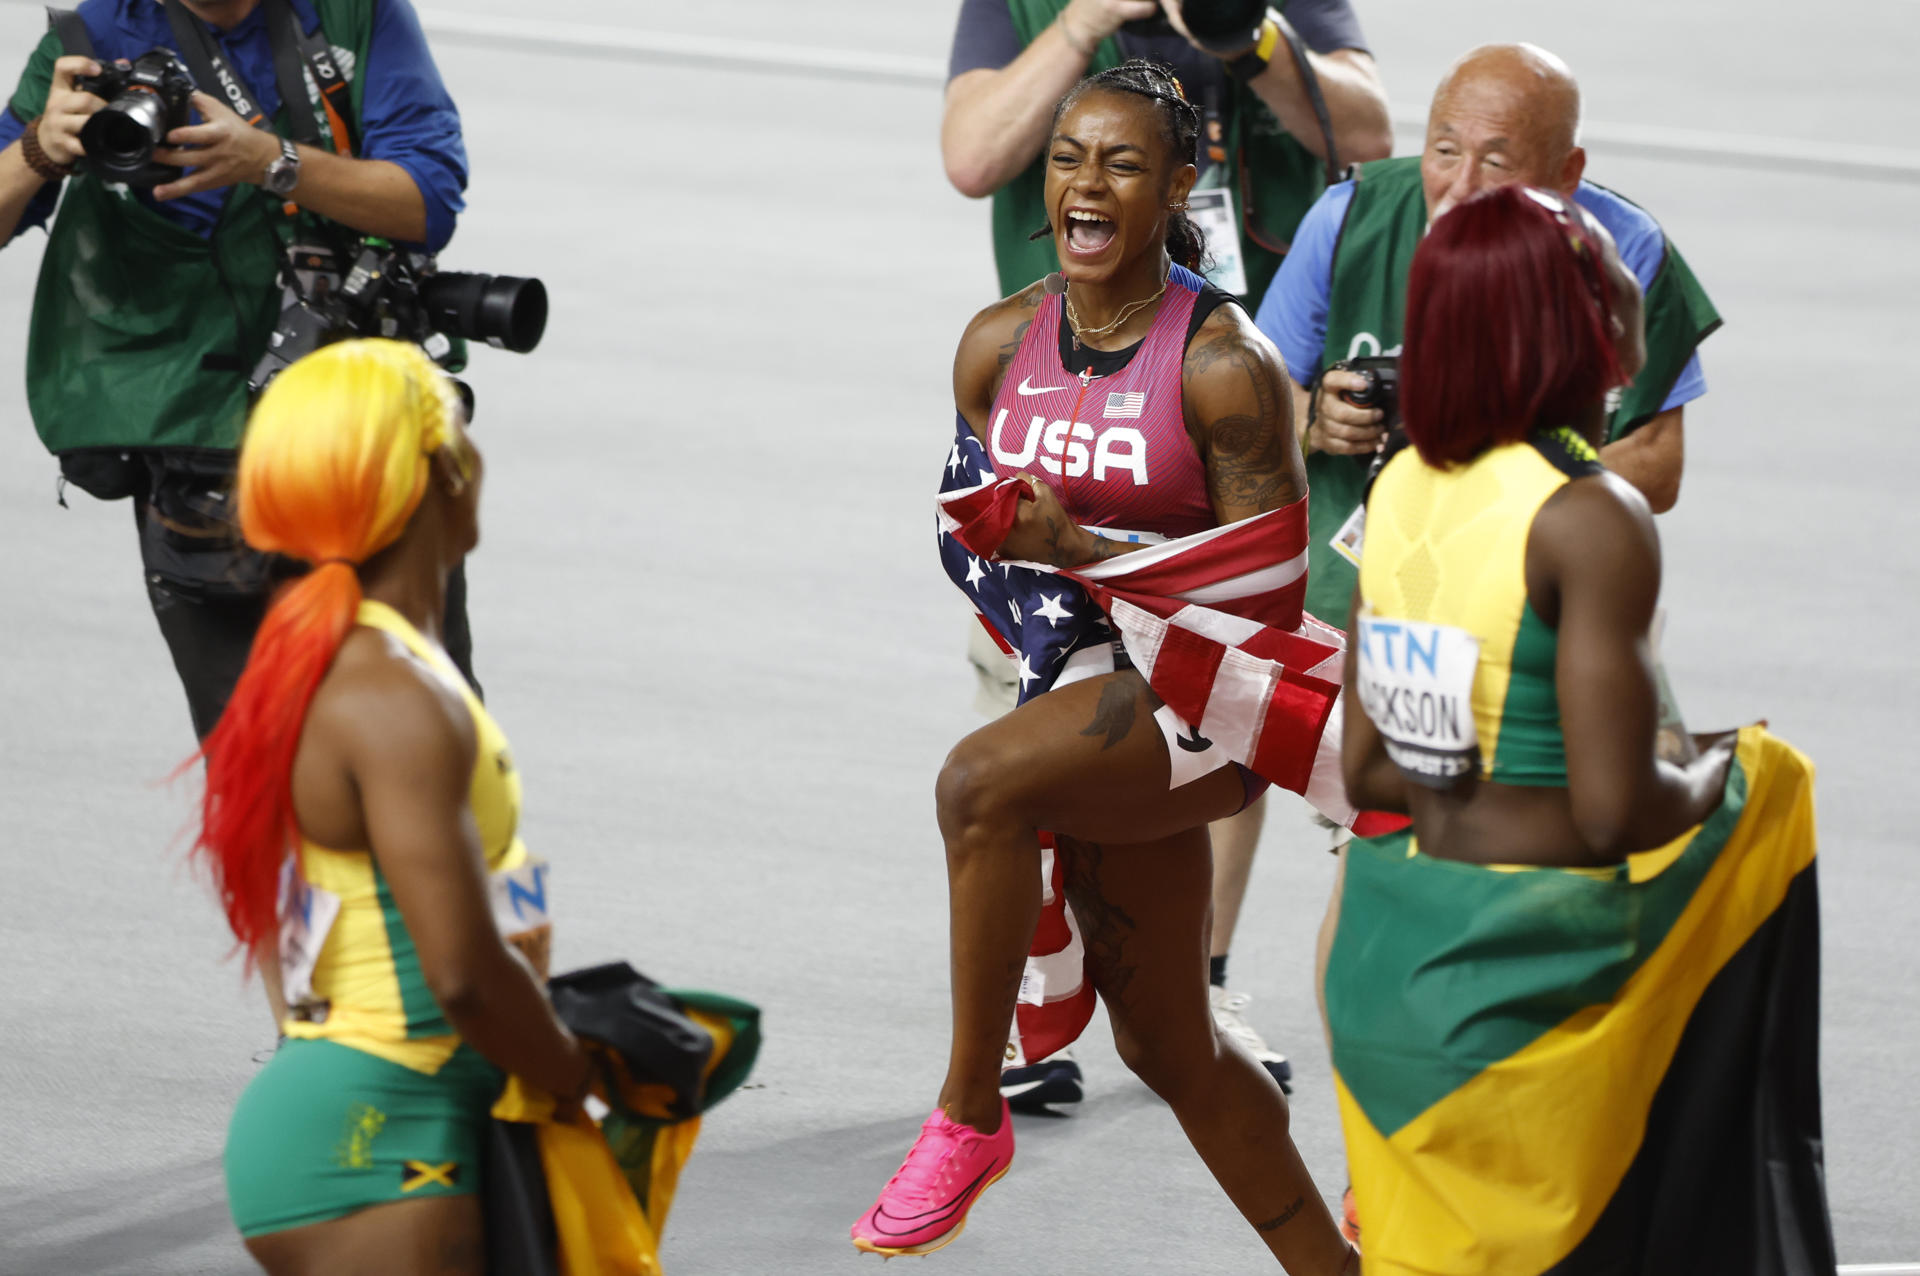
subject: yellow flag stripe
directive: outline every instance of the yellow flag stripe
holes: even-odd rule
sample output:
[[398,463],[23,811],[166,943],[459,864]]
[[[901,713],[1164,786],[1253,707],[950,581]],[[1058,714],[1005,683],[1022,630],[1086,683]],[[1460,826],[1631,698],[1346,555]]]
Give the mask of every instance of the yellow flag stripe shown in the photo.
[[1653,1098],[1696,1005],[1710,981],[1780,905],[1793,879],[1814,859],[1811,765],[1798,751],[1754,727],[1742,731],[1738,757],[1750,783],[1746,809],[1731,838],[1663,943],[1633,975],[1613,1001],[1587,1008],[1508,1058],[1485,1069],[1388,1138],[1382,1137],[1338,1076],[1336,1083],[1370,1276],[1474,1276],[1491,1271],[1520,1276],[1544,1271],[1566,1256],[1593,1227],[1641,1147]]

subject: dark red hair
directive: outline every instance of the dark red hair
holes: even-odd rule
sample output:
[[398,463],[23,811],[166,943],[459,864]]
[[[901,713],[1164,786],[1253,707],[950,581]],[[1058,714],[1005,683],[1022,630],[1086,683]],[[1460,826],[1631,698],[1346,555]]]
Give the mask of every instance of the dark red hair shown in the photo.
[[1626,380],[1611,335],[1614,304],[1600,245],[1570,202],[1557,195],[1510,183],[1464,203],[1437,219],[1415,253],[1409,282],[1401,374],[1402,413],[1408,438],[1427,462],[1438,467],[1466,461],[1493,446],[1522,440],[1536,430],[1571,424]]

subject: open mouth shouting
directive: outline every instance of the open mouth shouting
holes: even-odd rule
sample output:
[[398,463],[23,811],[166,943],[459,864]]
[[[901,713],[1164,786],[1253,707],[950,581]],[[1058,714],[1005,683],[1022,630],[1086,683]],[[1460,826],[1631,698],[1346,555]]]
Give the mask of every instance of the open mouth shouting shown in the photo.
[[1065,251],[1073,258],[1084,261],[1094,259],[1105,253],[1117,240],[1117,225],[1111,218],[1094,210],[1080,207],[1068,207],[1064,213],[1065,233],[1063,237]]

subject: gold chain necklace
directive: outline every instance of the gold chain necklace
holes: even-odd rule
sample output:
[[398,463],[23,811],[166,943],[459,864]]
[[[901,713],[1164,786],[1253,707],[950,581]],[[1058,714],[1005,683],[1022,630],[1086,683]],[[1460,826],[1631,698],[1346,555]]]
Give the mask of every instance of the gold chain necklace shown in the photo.
[[1158,300],[1166,291],[1169,282],[1164,280],[1159,289],[1150,296],[1125,306],[1109,324],[1096,328],[1084,328],[1075,310],[1069,290],[1065,299],[1065,308],[1070,328],[1073,333],[1073,349],[1078,350],[1083,338],[1104,336],[1115,330],[1136,312]]

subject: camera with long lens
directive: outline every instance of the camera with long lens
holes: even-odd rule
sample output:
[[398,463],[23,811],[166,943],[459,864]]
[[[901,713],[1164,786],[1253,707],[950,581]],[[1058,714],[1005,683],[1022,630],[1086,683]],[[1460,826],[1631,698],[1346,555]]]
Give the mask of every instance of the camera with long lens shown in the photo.
[[547,294],[540,279],[439,271],[432,255],[404,250],[380,239],[362,239],[344,257],[329,246],[300,245],[290,249],[282,274],[286,298],[278,325],[248,382],[256,395],[286,366],[323,345],[354,337],[385,337],[415,342],[441,363],[448,360],[452,337],[484,342],[495,347],[522,353],[532,351],[542,338],[548,314]]
[[[1214,53],[1231,53],[1245,48],[1256,39],[1268,7],[1268,0],[1181,0],[1180,9],[1182,20],[1196,42]],[[1162,13],[1145,18],[1132,20],[1122,26],[1122,32],[1142,36],[1177,34],[1166,14]]]
[[182,169],[153,161],[154,149],[163,146],[170,131],[188,124],[194,83],[188,69],[166,48],[153,48],[132,62],[106,63],[98,76],[75,76],[74,87],[105,100],[107,105],[89,117],[80,134],[87,169],[104,181],[146,189],[178,178]]

